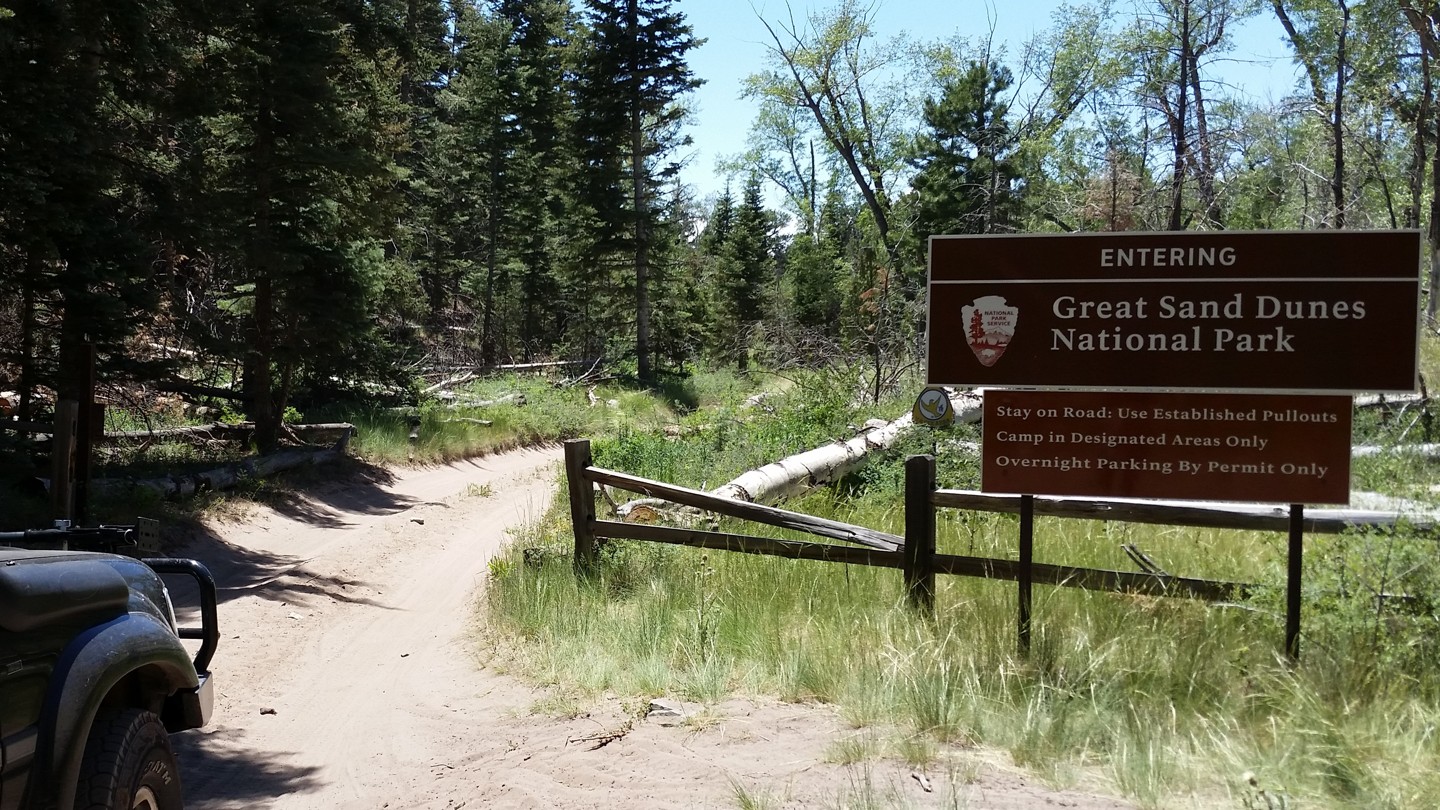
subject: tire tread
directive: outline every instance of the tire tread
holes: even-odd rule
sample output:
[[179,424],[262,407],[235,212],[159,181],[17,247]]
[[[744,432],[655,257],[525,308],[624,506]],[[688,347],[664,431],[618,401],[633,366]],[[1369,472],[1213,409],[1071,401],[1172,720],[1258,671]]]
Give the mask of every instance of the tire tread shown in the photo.
[[[125,751],[135,745],[149,745],[152,741],[158,744],[168,757],[172,774],[178,779],[168,735],[160,718],[151,711],[135,708],[102,710],[97,716],[86,744],[76,788],[74,810],[130,810],[115,807],[112,801],[124,777]],[[181,810],[178,801],[173,810]]]

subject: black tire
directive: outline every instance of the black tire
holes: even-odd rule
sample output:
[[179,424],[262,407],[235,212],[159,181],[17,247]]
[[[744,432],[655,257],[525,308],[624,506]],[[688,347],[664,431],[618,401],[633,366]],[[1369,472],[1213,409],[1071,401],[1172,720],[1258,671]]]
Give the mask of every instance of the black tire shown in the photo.
[[87,741],[76,791],[75,810],[181,810],[183,803],[179,774],[166,730],[161,720],[154,713],[138,709],[103,710],[97,717]]

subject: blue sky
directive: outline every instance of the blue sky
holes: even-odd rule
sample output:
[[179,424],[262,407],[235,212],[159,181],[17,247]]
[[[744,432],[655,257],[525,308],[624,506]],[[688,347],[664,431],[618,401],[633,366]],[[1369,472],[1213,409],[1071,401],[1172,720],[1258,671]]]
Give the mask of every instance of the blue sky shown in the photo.
[[[772,21],[789,18],[784,0],[678,0],[677,7],[684,13],[696,36],[708,41],[690,54],[689,64],[697,77],[707,80],[692,100],[698,111],[689,132],[694,142],[684,178],[704,198],[720,191],[724,181],[715,171],[716,158],[741,152],[754,114],[750,102],[738,99],[744,78],[764,65],[768,35],[758,15]],[[873,0],[881,40],[903,31],[915,39],[932,40],[959,36],[981,38],[994,23],[996,42],[1007,43],[1012,54],[1033,34],[1051,28],[1051,17],[1061,0]],[[1252,96],[1277,98],[1290,90],[1294,74],[1280,27],[1272,15],[1260,15],[1235,32],[1235,61],[1224,65],[1225,77]],[[833,8],[840,0],[790,0],[796,19],[802,19],[809,10]],[[1129,18],[1135,5],[1130,0],[1115,0],[1117,16]]]

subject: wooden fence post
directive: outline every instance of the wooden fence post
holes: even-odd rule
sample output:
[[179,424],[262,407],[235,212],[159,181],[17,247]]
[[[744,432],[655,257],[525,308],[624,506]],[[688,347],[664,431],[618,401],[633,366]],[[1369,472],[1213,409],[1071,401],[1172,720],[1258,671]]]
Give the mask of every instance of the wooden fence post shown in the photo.
[[935,585],[936,516],[931,497],[936,488],[936,463],[933,455],[918,455],[907,458],[905,485],[905,544],[903,548],[903,571],[906,594],[912,606],[927,611],[933,610]]
[[589,440],[577,439],[564,442],[564,457],[573,528],[575,538],[574,563],[577,573],[584,575],[592,571],[595,555],[593,525],[596,519],[594,487],[584,474],[591,465],[592,459]]
[[1018,646],[1021,655],[1028,655],[1031,645],[1032,619],[1033,561],[1034,497],[1030,495],[1021,495],[1019,535],[1019,555],[1017,571],[1018,599]]
[[1291,662],[1298,662],[1300,654],[1303,560],[1304,507],[1300,504],[1291,504],[1290,509],[1290,530],[1288,536],[1285,644],[1286,654]]
[[73,489],[74,461],[79,410],[79,403],[73,400],[61,400],[56,402],[51,447],[52,464],[51,479],[52,517],[56,520],[71,520],[73,516]]
[[92,461],[97,434],[102,439],[104,430],[103,411],[97,417],[95,399],[96,377],[96,351],[94,345],[86,343],[77,351],[83,364],[83,388],[78,406],[73,467],[74,479],[72,498],[74,518],[80,525],[89,521],[89,493],[92,474]]

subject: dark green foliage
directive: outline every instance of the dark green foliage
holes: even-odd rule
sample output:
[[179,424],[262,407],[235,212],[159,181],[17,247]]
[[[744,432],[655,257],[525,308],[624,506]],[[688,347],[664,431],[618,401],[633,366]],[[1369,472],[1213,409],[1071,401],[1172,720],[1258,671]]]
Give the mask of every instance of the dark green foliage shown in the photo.
[[380,241],[390,212],[388,191],[394,180],[392,129],[397,113],[389,108],[379,44],[356,36],[372,29],[367,7],[314,2],[263,2],[223,6],[209,19],[209,46],[204,53],[200,76],[210,91],[196,118],[202,152],[192,186],[197,217],[195,230],[209,251],[233,301],[232,356],[243,357],[245,401],[262,449],[275,446],[281,414],[298,380],[318,360],[340,363],[375,344],[372,318],[384,264]]
[[773,317],[777,299],[778,271],[775,216],[764,208],[759,177],[752,175],[746,182],[741,203],[737,207],[728,187],[716,203],[698,245],[711,271],[717,306],[714,315],[710,353],[719,360],[736,363],[744,370],[757,343],[757,331],[762,321]]
[[775,281],[774,226],[763,205],[759,177],[751,176],[746,182],[742,202],[737,212],[734,231],[727,245],[729,253],[734,259],[734,275],[727,280],[728,296],[734,318],[740,328],[745,329],[759,322],[766,315],[767,303]]
[[175,152],[168,140],[167,118],[185,37],[185,3],[128,1],[124,2],[12,2],[0,24],[0,302],[12,330],[0,356],[0,381],[9,376],[27,392],[46,385],[74,397],[84,383],[77,358],[84,342],[98,346],[104,377],[119,371],[122,345],[155,306],[154,287],[148,284]]
[[588,232],[589,259],[599,264],[604,256],[624,257],[624,272],[633,302],[634,354],[639,378],[649,381],[652,376],[651,317],[660,302],[652,299],[652,281],[657,268],[654,252],[663,238],[658,232],[663,204],[662,188],[678,173],[678,164],[665,162],[675,148],[689,142],[679,131],[684,112],[679,100],[700,84],[685,63],[685,54],[698,44],[680,12],[667,0],[586,0],[584,20],[587,34],[581,46],[580,79],[577,88],[577,148],[582,180],[578,187],[580,202],[592,215]]
[[[658,238],[653,255],[652,295],[658,305],[653,313],[652,334],[656,369],[673,374],[687,372],[690,363],[702,354],[706,327],[713,323],[716,306],[708,290],[701,288],[706,272],[701,257],[683,237],[687,224],[695,218],[681,187],[676,187],[662,218],[656,222]],[[656,382],[664,379],[656,374]]]
[[521,360],[552,352],[560,338],[553,326],[565,232],[563,228],[574,178],[566,167],[573,165],[567,135],[574,125],[573,112],[565,92],[566,59],[573,14],[564,0],[505,0],[497,4],[497,14],[511,22],[509,61],[516,138],[508,166],[516,242],[513,256],[519,267],[518,334],[510,345],[518,345]]
[[843,280],[839,257],[832,242],[800,234],[791,242],[785,255],[786,273],[790,277],[793,291],[793,311],[797,324],[808,329],[819,330],[833,337],[838,333]]
[[924,259],[924,239],[931,234],[992,233],[1010,231],[1020,219],[1023,185],[1017,158],[1019,140],[1007,120],[1009,106],[1003,99],[1013,82],[1009,69],[986,62],[971,62],[960,76],[946,85],[939,99],[927,99],[923,105],[924,132],[916,139],[912,161],[918,170],[912,183],[915,197],[916,224],[913,231],[920,241],[920,261]]

